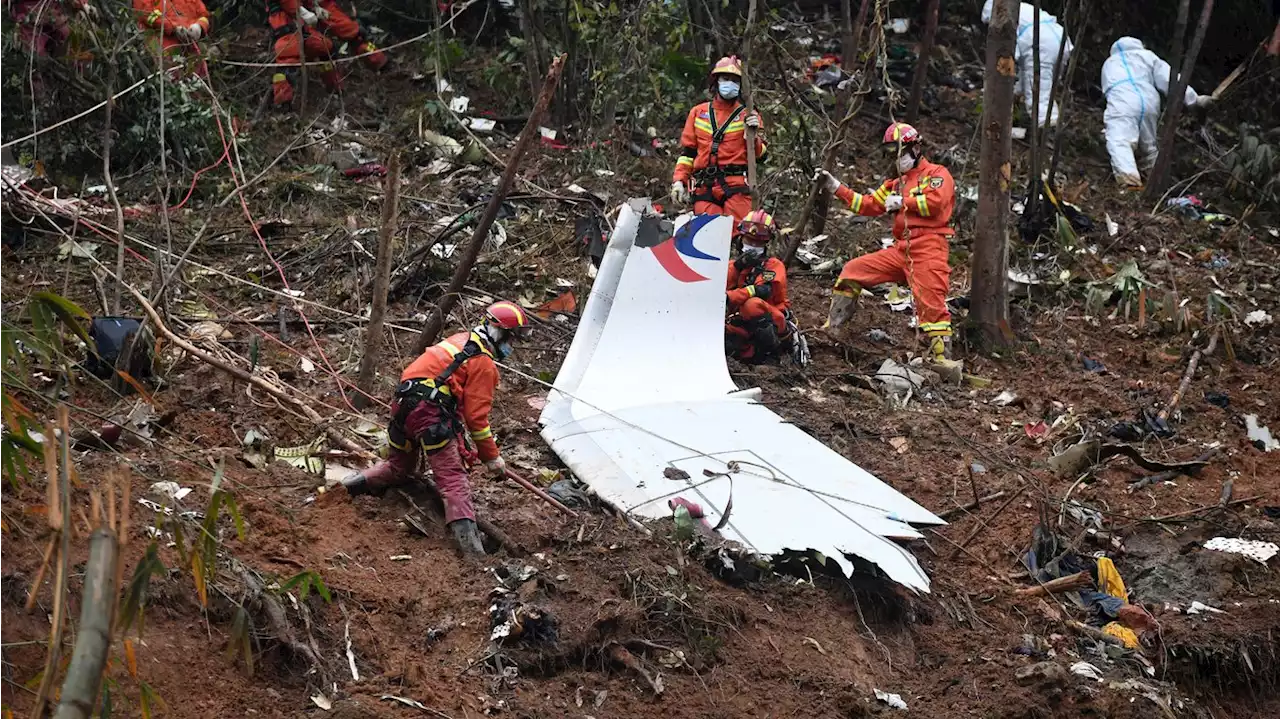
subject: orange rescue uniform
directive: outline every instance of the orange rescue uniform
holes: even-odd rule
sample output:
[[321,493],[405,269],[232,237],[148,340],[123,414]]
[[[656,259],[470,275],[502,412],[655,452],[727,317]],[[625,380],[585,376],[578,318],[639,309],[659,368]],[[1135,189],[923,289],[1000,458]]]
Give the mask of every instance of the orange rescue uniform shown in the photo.
[[[386,65],[388,57],[365,38],[359,24],[339,8],[333,0],[301,0],[301,5],[312,11],[318,6],[329,14],[328,20],[319,20],[315,27],[306,26],[298,16],[299,0],[267,0],[268,21],[273,34],[276,63],[299,66],[304,50],[307,59],[320,61],[320,76],[326,87],[335,92],[341,85],[341,78],[331,60],[335,47],[330,34],[341,40],[354,42],[356,54],[374,53],[362,58],[368,65],[377,71]],[[293,100],[293,70],[275,72],[272,78],[274,103],[281,106]],[[303,27],[303,49],[299,49],[298,24]]]
[[[499,457],[499,452],[488,420],[499,379],[497,368],[492,356],[486,348],[482,353],[464,361],[446,381],[456,402],[462,419],[482,461],[488,461]],[[408,366],[401,375],[401,381],[420,379],[433,379],[440,375],[471,338],[471,332],[461,332],[428,349]]]
[[[726,324],[726,340],[737,358],[746,361],[757,358],[761,354],[777,350],[777,340],[786,339],[788,328],[785,312],[789,307],[785,265],[777,257],[768,257],[762,264],[739,268],[736,262],[729,262],[726,290],[727,309],[732,314]],[[753,330],[758,330],[762,322],[772,323],[775,340],[772,347],[762,347]],[[761,288],[766,286],[768,290],[763,293]]]
[[[718,96],[713,100],[699,104],[690,110],[681,137],[682,155],[677,159],[672,182],[692,183],[692,196],[695,212],[701,214],[730,214],[739,222],[751,211],[751,199],[746,177],[747,169],[745,106],[739,101],[728,101]],[[755,152],[758,160],[764,159],[767,147],[761,136],[763,129],[762,123],[757,131]]]
[[[191,55],[187,43],[177,37],[176,32],[178,28],[198,24],[201,29],[201,37],[209,36],[210,26],[207,9],[202,0],[133,0],[133,7],[139,26],[152,48],[152,53],[156,49],[154,43],[158,42],[166,55]],[[200,77],[207,77],[207,66],[201,58],[193,71]]]
[[874,192],[868,194],[856,193],[842,183],[835,195],[859,215],[877,216],[885,213],[884,201],[890,194],[901,194],[904,204],[895,217],[893,232],[896,241],[892,247],[855,258],[845,265],[835,286],[835,292],[856,295],[860,288],[890,282],[908,284],[914,298],[920,329],[932,337],[950,337],[951,323],[946,301],[949,288],[949,238],[955,233],[950,223],[955,203],[954,181],[947,168],[923,159],[901,178],[903,191],[899,189],[898,179],[888,179]]

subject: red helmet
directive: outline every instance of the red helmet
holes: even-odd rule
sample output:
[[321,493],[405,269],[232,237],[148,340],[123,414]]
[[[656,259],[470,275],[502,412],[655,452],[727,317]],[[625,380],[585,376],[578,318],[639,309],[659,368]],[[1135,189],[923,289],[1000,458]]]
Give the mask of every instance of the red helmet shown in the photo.
[[714,77],[721,74],[728,75],[734,75],[741,78],[743,73],[741,64],[737,56],[726,56],[717,61],[710,72],[710,76]]
[[916,143],[920,141],[921,137],[918,131],[912,126],[906,123],[898,122],[893,122],[886,130],[883,137],[883,144],[897,144],[906,145]]
[[517,304],[507,301],[499,301],[489,306],[485,312],[485,325],[496,327],[509,332],[514,336],[520,339],[527,338],[532,329],[528,316],[524,309]]
[[738,230],[745,244],[759,246],[766,246],[775,233],[775,223],[773,217],[764,210],[754,210],[746,215],[739,224]]

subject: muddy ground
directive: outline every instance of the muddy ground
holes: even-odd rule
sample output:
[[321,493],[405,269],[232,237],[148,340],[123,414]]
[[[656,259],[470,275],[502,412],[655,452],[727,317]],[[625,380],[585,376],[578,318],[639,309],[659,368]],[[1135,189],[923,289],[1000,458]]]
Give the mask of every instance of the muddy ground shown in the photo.
[[[195,488],[180,508],[201,512],[217,462],[245,520],[243,540],[226,518],[219,525],[219,573],[203,607],[167,523],[135,504],[125,564],[128,577],[159,527],[158,553],[167,570],[152,579],[132,672],[117,640],[108,672],[116,714],[139,716],[141,681],[163,700],[159,716],[392,717],[851,717],[894,713],[874,692],[900,693],[911,715],[935,717],[1271,717],[1280,712],[1276,626],[1280,626],[1280,583],[1274,567],[1200,546],[1215,535],[1279,540],[1280,452],[1263,452],[1245,436],[1244,413],[1280,430],[1275,326],[1240,321],[1255,308],[1279,314],[1280,245],[1263,223],[1216,229],[1166,212],[1152,218],[1139,198],[1110,191],[1104,155],[1084,128],[1066,163],[1074,200],[1099,222],[1109,215],[1120,230],[1083,236],[1075,249],[1017,246],[1015,264],[1044,251],[1080,280],[1014,299],[1015,345],[994,355],[957,342],[967,370],[990,384],[928,387],[902,408],[884,398],[869,378],[886,356],[903,361],[924,351],[903,313],[867,297],[847,334],[835,338],[813,330],[811,368],[730,366],[740,386],[759,385],[769,407],[951,522],[910,546],[934,581],[931,594],[915,596],[869,574],[847,580],[805,570],[722,577],[715,549],[678,540],[671,522],[655,522],[643,533],[600,507],[567,519],[512,485],[473,475],[478,508],[517,544],[478,562],[461,559],[429,517],[423,537],[403,520],[433,502],[423,487],[358,499],[316,491],[322,480],[286,465],[249,466],[241,439],[253,429],[277,447],[309,443],[317,428],[260,393],[162,344],[162,381],[149,394],[158,414],[177,414],[151,441],[127,441],[113,451],[77,450],[73,505],[84,507],[107,476],[128,476],[136,498],[161,480]],[[263,230],[270,249],[306,299],[357,314],[365,305],[372,262],[351,240],[372,248],[379,188],[347,182],[332,193],[308,192],[283,172],[255,192],[257,219],[289,219]],[[275,319],[287,299],[193,271],[179,299],[202,303],[230,333],[221,344],[271,370],[349,428],[348,408],[328,368],[353,379],[363,332],[339,313],[306,305],[311,330],[292,322],[283,338]],[[1116,655],[1069,629],[1066,619],[1089,619],[1065,594],[1036,599],[1015,592],[1031,585],[1019,562],[1040,519],[1086,553],[1105,552],[1159,624],[1138,655]],[[3,704],[16,715],[28,713],[43,665],[52,599],[49,578],[32,587],[49,534],[43,515],[44,478],[4,486]],[[485,255],[454,326],[472,321],[485,293],[544,301],[563,277],[583,303],[590,289],[572,235],[574,203],[515,201],[506,250]],[[1129,491],[1131,480],[1149,474],[1122,457],[1072,476],[1055,477],[1046,460],[1081,439],[1163,406],[1179,384],[1191,351],[1216,330],[1225,338],[1201,366],[1171,418],[1174,435],[1137,443],[1149,459],[1187,462],[1215,445],[1220,451],[1201,472]],[[509,459],[531,474],[560,467],[536,434],[537,403],[569,344],[576,319],[549,320],[503,378],[492,423]],[[546,149],[531,161],[527,177],[555,190],[574,181],[620,196],[662,191],[669,157],[634,159],[617,145],[587,157]],[[55,289],[89,308],[98,302],[88,263],[57,262],[58,232],[37,226],[3,252],[4,314],[19,313],[28,289]],[[245,568],[270,585],[310,569],[321,576],[331,598],[274,592],[294,630],[318,649],[319,664],[289,650],[262,611],[252,613],[252,675],[236,647],[235,606],[255,603],[243,580]],[[467,170],[445,181],[407,170],[402,221],[406,252],[437,231],[436,220],[471,204],[456,190],[484,185],[492,170]],[[1108,278],[1132,258],[1154,285],[1188,299],[1191,328],[1109,304],[1090,314],[1084,282]],[[281,289],[243,217],[231,208],[214,215],[226,229],[191,256],[202,265]],[[396,319],[377,382],[388,396],[447,263],[434,259],[389,312]],[[963,163],[974,94],[943,92],[923,125]],[[70,391],[73,427],[90,428],[138,403],[80,374]],[[887,225],[858,222],[833,209],[821,255],[838,259],[878,247]],[[802,328],[820,327],[834,270],[794,272],[791,293]],[[515,600],[540,610],[520,639],[491,643],[491,606]],[[959,209],[952,293],[966,295],[969,205]],[[71,615],[77,617],[87,544],[80,533],[72,544]],[[1069,499],[1101,514],[1099,539],[1063,508]],[[1233,320],[1208,322],[1206,297],[1216,290],[1238,313]],[[50,381],[20,394],[36,413],[51,414]],[[280,150],[301,125],[272,117],[268,144]],[[870,184],[876,167],[852,155],[846,176]],[[198,319],[188,305],[173,309],[175,330],[186,332]],[[1083,659],[1102,670],[1102,682],[1072,674],[1067,668]],[[131,256],[128,277],[144,286],[151,269]],[[156,240],[159,224],[144,216],[131,231]],[[856,131],[871,136],[880,123],[871,109]],[[977,164],[965,162],[956,179],[972,186]],[[189,233],[205,209],[174,218]],[[1196,600],[1224,613],[1184,614]],[[590,173],[591,164],[619,173],[614,181]],[[1098,119],[1098,108],[1081,107],[1082,124]],[[1042,420],[1049,433],[1033,438],[1026,429]],[[1085,370],[1085,357],[1105,364],[1105,372]],[[1018,398],[1002,407],[993,400],[1006,390]],[[999,492],[1005,494],[970,510],[969,502]],[[1231,503],[1219,508],[1225,481],[1231,484]],[[365,416],[385,422],[385,409],[374,407]]]

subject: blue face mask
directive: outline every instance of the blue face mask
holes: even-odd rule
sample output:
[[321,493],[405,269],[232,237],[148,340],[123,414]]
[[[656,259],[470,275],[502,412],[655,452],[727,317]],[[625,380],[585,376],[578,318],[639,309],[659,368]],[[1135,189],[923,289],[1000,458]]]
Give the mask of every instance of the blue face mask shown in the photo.
[[717,84],[719,96],[727,100],[732,100],[738,98],[740,93],[740,84],[734,81],[725,79],[720,79]]

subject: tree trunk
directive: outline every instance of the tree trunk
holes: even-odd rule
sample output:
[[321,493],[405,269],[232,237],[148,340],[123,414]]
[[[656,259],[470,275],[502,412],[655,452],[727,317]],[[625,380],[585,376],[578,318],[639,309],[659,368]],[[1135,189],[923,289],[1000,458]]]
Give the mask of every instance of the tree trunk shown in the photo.
[[[1085,0],[1081,0],[1075,6],[1075,12],[1067,13],[1068,6],[1064,6],[1061,24],[1063,28],[1053,67],[1053,80],[1050,87],[1050,108],[1057,107],[1059,111],[1058,124],[1044,131],[1040,139],[1040,157],[1044,158],[1047,154],[1050,146],[1049,139],[1052,133],[1056,141],[1057,128],[1062,122],[1062,115],[1065,105],[1065,91],[1061,100],[1058,96],[1060,88],[1067,87],[1063,80],[1065,48],[1069,37],[1067,29],[1067,17],[1075,22],[1083,9]],[[1049,180],[1052,181],[1052,173]]]
[[526,71],[527,79],[530,90],[530,98],[532,102],[536,102],[539,95],[541,72],[536,27],[534,20],[532,5],[532,0],[519,0],[519,25],[524,42]]
[[374,388],[377,362],[379,358],[382,343],[394,238],[397,228],[400,169],[400,156],[393,153],[384,183],[384,196],[372,294],[370,320],[366,331],[364,351],[359,368],[357,380],[358,393],[351,399],[358,410],[368,406]]
[[979,194],[972,267],[971,316],[983,341],[989,346],[1003,346],[1009,338],[1007,283],[1007,243],[1009,204],[1012,108],[1016,73],[1014,55],[1019,0],[997,0],[994,4],[986,45],[986,59],[981,126],[981,154]]
[[[842,30],[841,47],[841,68],[847,72],[852,64],[852,59],[856,52],[856,38],[854,34],[852,15],[852,0],[841,0],[841,26]],[[860,10],[865,10],[868,0],[863,0]]]
[[87,719],[91,715],[95,706],[111,644],[113,610],[116,606],[118,547],[116,534],[109,527],[101,526],[92,533],[89,543],[89,558],[86,566],[81,603],[80,621],[73,652],[61,693],[54,719]]
[[931,53],[934,46],[938,23],[939,7],[939,0],[929,0],[926,10],[926,19],[925,32],[918,55],[911,91],[905,115],[905,123],[915,123],[918,119],[924,88],[926,84]]
[[852,75],[853,66],[857,65],[858,56],[860,48],[861,37],[866,26],[866,20],[871,0],[862,0],[856,18],[853,22],[851,35],[852,39],[850,45],[841,49],[848,55],[842,57],[842,67]]
[[[1041,22],[1041,0],[1034,0],[1033,47],[1033,81],[1030,90],[1032,94],[1032,107],[1029,136],[1030,142],[1030,167],[1028,188],[1029,194],[1025,212],[1025,217],[1036,218],[1042,188],[1040,182],[1040,148],[1041,128],[1039,119],[1040,105],[1041,62],[1040,58]],[[1052,118],[1052,105],[1049,111],[1049,117]]]
[[[1081,43],[1086,39],[1091,6],[1087,6],[1087,0],[1080,0],[1077,13],[1073,17],[1079,17],[1079,25],[1072,55],[1067,65],[1066,75],[1062,80],[1062,87],[1060,109],[1065,113],[1066,106],[1065,102],[1075,70],[1079,64]],[[1056,177],[1056,171],[1061,156],[1062,142],[1062,134],[1065,123],[1065,114],[1060,114],[1058,124],[1054,131],[1053,151],[1049,165],[1048,174],[1050,178]],[[1061,48],[1056,65],[1062,65],[1062,52]],[[1055,84],[1059,83],[1055,76]]]
[[[111,171],[111,152],[113,144],[113,98],[115,82],[117,75],[117,64],[111,63],[107,74],[106,101],[104,107],[104,126],[102,143],[103,175],[109,197],[115,210],[117,245],[116,268],[117,281],[114,290],[111,313],[115,316],[119,316],[122,310],[121,303],[126,247],[123,211],[115,188]],[[167,198],[162,198],[162,202],[167,202]]]
[[1157,160],[1147,180],[1144,198],[1149,202],[1157,202],[1168,188],[1170,171],[1178,121],[1184,104],[1183,97],[1207,30],[1214,2],[1213,0],[1205,0],[1191,44],[1181,65],[1181,70],[1171,84],[1166,99],[1166,108],[1159,136]]
[[473,268],[502,203],[513,183],[522,158],[539,133],[539,124],[555,92],[566,57],[562,54],[552,62],[537,101],[514,146],[498,185],[475,229],[464,254],[460,260],[449,286],[415,344],[414,354],[422,353],[437,338],[449,313],[456,304]]
[[[750,79],[749,66],[751,47],[754,38],[757,13],[757,0],[750,0],[746,28],[742,44],[743,92],[746,96],[746,118],[750,118],[755,111],[755,100]],[[747,159],[747,178],[753,210],[758,209],[760,204],[757,180],[757,167],[756,148],[757,130],[748,124],[745,129],[745,140]]]
[[[1180,74],[1186,35],[1186,31],[1189,17],[1190,0],[1180,0],[1176,20],[1169,60],[1172,72]],[[1170,79],[1170,84],[1176,81],[1176,77]]]

